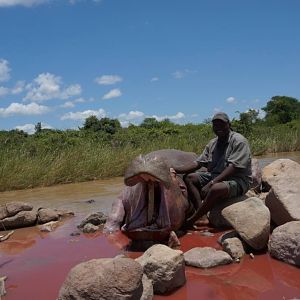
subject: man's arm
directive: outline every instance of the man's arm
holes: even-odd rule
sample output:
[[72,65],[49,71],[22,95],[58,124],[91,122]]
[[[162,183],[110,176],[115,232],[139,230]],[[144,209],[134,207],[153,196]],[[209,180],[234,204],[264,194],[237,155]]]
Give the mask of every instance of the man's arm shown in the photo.
[[191,162],[181,166],[178,166],[176,169],[174,168],[175,171],[180,174],[190,173],[200,168],[201,167],[201,163],[197,161],[192,161],[194,162]]

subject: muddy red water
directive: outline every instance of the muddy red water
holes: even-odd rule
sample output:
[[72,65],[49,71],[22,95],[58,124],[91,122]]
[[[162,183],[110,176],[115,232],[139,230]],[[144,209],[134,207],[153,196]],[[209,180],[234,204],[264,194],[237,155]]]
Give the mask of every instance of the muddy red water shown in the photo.
[[[16,200],[31,202],[36,208],[41,207],[72,208],[76,213],[75,217],[67,219],[51,233],[42,233],[35,227],[19,229],[7,240],[0,244],[0,276],[7,276],[6,285],[7,294],[2,298],[9,300],[21,299],[32,300],[52,300],[57,298],[58,292],[66,276],[72,267],[81,262],[94,258],[113,257],[118,254],[123,253],[132,258],[140,256],[142,252],[133,251],[127,237],[120,233],[109,235],[104,235],[100,233],[71,236],[70,234],[76,231],[76,227],[88,212],[100,210],[108,211],[112,200],[116,197],[123,186],[121,178],[111,180],[39,189],[1,193],[0,203]],[[300,298],[300,269],[271,258],[267,253],[256,253],[254,259],[246,255],[239,263],[208,269],[200,269],[186,266],[186,275],[187,281],[185,285],[168,296],[155,296],[154,300],[171,299],[265,299],[287,299]],[[181,244],[180,249],[184,252],[194,247],[210,246],[221,249],[216,240],[222,232],[215,232],[213,228],[200,227],[198,231],[190,232],[180,238]],[[205,236],[202,231],[208,229],[214,236]],[[86,201],[93,199],[92,204]]]

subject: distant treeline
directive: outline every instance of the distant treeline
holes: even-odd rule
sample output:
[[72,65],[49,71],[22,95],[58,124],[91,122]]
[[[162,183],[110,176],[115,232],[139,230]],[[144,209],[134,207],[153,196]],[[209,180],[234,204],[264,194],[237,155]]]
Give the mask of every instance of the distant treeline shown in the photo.
[[[86,119],[82,127],[78,130],[59,130],[43,129],[40,123],[36,123],[35,134],[31,135],[19,130],[0,131],[0,191],[52,185],[62,183],[77,182],[123,175],[129,161],[139,154],[165,148],[171,148],[200,153],[209,140],[214,136],[209,118],[203,124],[195,124],[177,125],[166,119],[160,122],[153,118],[146,118],[139,126],[131,125],[127,128],[121,128],[118,120],[106,118],[100,119],[92,115]],[[239,114],[239,119],[232,120],[232,128],[246,136],[250,143],[253,155],[259,155],[270,152],[295,151],[300,151],[300,101],[294,98],[282,96],[275,96],[268,102],[266,107],[262,108],[266,113],[264,118],[259,118],[258,110],[250,110]]]

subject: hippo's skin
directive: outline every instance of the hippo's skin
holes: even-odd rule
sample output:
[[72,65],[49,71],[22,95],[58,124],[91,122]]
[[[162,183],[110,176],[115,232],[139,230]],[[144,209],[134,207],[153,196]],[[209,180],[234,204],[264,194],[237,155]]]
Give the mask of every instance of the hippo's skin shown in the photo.
[[[119,197],[113,203],[111,213],[108,218],[104,228],[104,232],[113,232],[120,229],[130,238],[134,240],[164,240],[168,238],[171,231],[178,230],[183,224],[186,218],[187,210],[189,206],[187,198],[186,187],[182,179],[174,174],[170,173],[170,167],[175,168],[190,161],[194,161],[198,156],[194,153],[170,149],[165,149],[152,152],[145,155],[141,155],[133,160],[126,171],[124,181],[126,186]],[[154,202],[150,201],[154,197]]]

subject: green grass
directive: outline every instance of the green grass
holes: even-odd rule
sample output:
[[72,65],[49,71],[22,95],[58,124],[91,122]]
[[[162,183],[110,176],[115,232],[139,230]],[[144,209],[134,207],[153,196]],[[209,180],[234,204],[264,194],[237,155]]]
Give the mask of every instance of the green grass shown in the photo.
[[[171,148],[195,152],[199,155],[207,143],[213,136],[210,125],[173,125],[166,128],[149,129],[138,127],[123,129],[112,135],[101,132],[67,131],[46,131],[30,136],[17,132],[0,132],[0,191],[30,188],[40,186],[48,186],[56,184],[85,181],[116,176],[122,176],[128,164],[133,158],[142,153],[147,153],[158,149]],[[294,122],[289,124],[267,127],[260,126],[254,127],[248,137],[253,155],[259,155],[267,153],[296,151],[300,151],[300,122]]]

